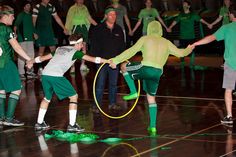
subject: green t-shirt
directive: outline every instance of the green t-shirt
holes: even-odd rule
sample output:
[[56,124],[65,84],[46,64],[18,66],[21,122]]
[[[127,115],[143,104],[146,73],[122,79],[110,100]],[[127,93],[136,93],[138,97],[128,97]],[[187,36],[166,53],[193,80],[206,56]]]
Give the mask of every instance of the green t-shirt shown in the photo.
[[219,15],[223,17],[222,24],[222,25],[230,23],[229,14],[229,9],[227,7],[223,6],[224,7],[221,7]]
[[32,20],[32,15],[29,13],[27,13],[23,11],[24,12],[22,12],[18,15],[14,24],[17,28],[17,38],[19,42],[28,41],[33,41],[33,33],[35,32]]
[[56,15],[57,14],[54,6],[49,3],[47,4],[49,5],[45,6],[41,4],[37,4],[33,10],[33,15],[31,15],[37,17],[36,26],[37,30],[43,30],[49,28],[53,27],[52,26],[52,16]]
[[214,34],[214,37],[215,35],[217,41],[224,40],[225,45],[224,58],[225,62],[228,66],[234,70],[236,70],[236,38],[235,39],[236,31],[236,22],[232,22],[232,23],[224,25],[217,30]]
[[180,13],[175,20],[178,24],[179,21],[180,25],[180,33],[179,38],[182,39],[195,39],[195,34],[194,25],[195,21],[199,22],[201,19],[201,17],[195,13],[190,13],[186,14],[184,13]]
[[145,8],[146,9],[142,9],[139,14],[138,17],[140,19],[142,19],[143,23],[143,27],[142,31],[144,35],[145,34],[147,33],[147,27],[150,22],[154,21],[157,16],[159,16],[159,14],[157,10],[158,9],[153,8],[149,9]]
[[14,51],[12,47],[9,42],[10,39],[15,38],[15,34],[13,32],[11,28],[2,23],[0,23],[0,68],[3,68],[6,63],[10,60],[13,60]]

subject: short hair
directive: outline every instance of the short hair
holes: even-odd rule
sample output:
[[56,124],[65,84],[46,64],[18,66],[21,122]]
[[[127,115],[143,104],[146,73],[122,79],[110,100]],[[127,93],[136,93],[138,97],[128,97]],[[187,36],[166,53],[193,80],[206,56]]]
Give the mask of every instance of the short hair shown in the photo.
[[115,11],[115,8],[111,6],[109,6],[105,8],[105,14],[107,14],[111,11]]
[[191,2],[187,0],[184,0],[183,3],[185,2],[186,3],[190,6],[191,6]]
[[7,5],[1,5],[0,8],[0,20],[4,15],[13,14],[14,14],[14,9],[11,7]]
[[229,9],[229,13],[234,15],[235,19],[236,17],[236,9],[234,5],[231,5]]
[[83,38],[82,34],[78,33],[73,33],[75,34],[71,34],[68,39],[70,41],[76,41],[82,38],[83,40]]

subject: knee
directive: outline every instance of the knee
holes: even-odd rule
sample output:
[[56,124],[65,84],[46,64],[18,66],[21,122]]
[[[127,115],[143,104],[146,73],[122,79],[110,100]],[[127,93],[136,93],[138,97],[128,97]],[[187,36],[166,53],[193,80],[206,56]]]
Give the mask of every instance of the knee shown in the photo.
[[21,90],[19,90],[15,91],[11,92],[11,93],[19,96],[21,94]]
[[71,103],[72,102],[77,102],[78,98],[78,97],[77,93],[76,95],[69,97]]

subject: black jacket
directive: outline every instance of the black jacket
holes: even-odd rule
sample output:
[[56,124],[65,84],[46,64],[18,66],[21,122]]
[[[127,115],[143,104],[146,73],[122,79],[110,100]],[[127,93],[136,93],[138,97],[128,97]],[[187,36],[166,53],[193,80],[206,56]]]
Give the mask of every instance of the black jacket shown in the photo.
[[102,23],[95,27],[91,33],[91,48],[89,52],[91,54],[89,55],[101,57],[107,59],[109,59],[118,55],[125,50],[124,34],[121,27],[119,25],[115,24],[113,28],[114,29],[109,29],[104,21],[103,23]]

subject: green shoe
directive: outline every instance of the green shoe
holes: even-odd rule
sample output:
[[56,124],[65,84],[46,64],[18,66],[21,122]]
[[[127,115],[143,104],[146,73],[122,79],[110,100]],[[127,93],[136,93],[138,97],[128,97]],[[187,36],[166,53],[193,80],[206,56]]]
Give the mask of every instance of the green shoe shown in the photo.
[[157,133],[157,131],[155,127],[148,127],[147,131],[148,129],[148,131],[151,136],[155,136]]
[[133,93],[135,94],[131,94],[124,96],[123,95],[123,100],[127,100],[125,101],[129,100],[132,100],[137,98],[138,97],[138,93]]

